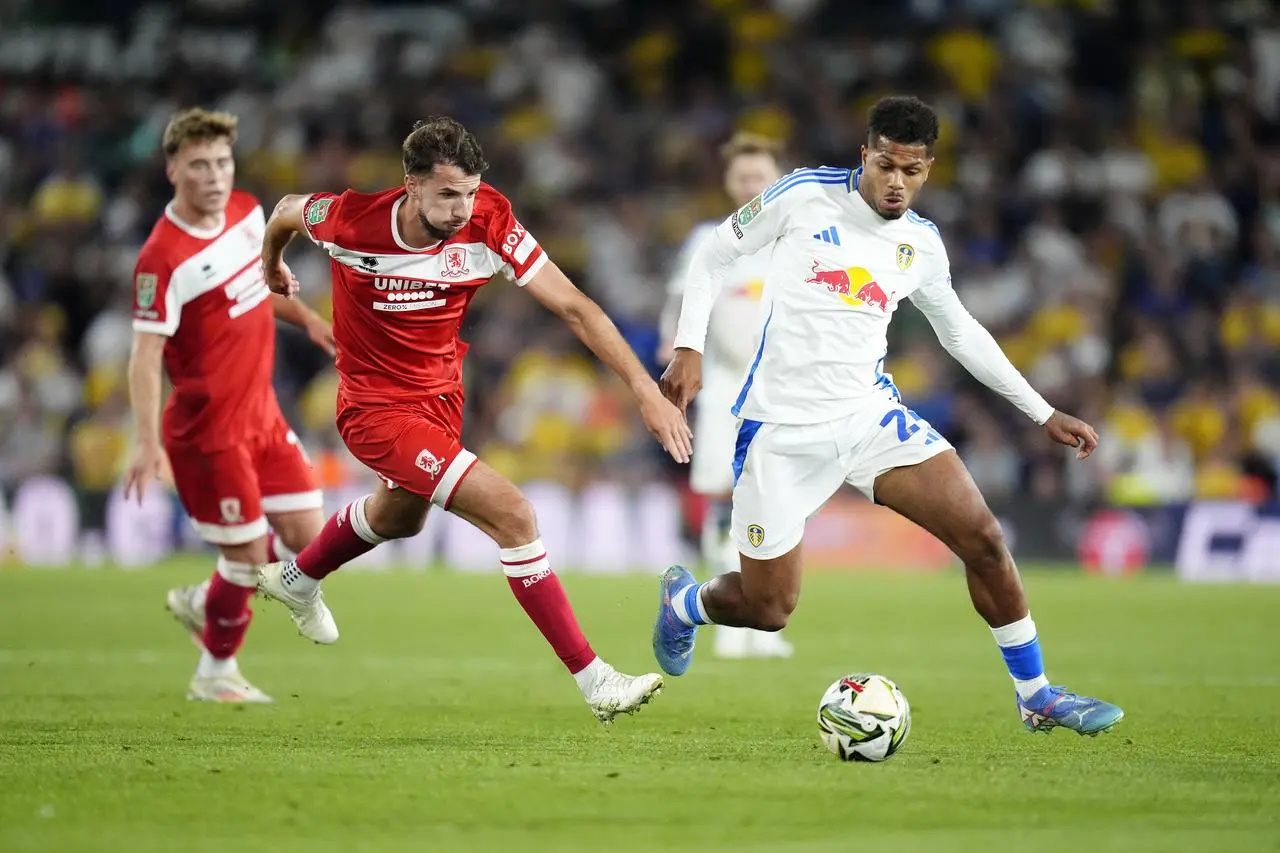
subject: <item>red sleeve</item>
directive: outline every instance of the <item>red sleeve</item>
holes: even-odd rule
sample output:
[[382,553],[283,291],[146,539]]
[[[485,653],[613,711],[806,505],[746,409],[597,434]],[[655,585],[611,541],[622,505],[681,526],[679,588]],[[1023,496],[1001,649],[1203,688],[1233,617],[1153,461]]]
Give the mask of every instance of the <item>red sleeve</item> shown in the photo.
[[181,303],[177,289],[171,285],[172,268],[161,252],[155,250],[149,245],[143,247],[135,266],[133,280],[134,286],[133,327],[136,331],[171,336],[177,331],[180,319]]
[[309,238],[319,245],[337,243],[335,237],[340,217],[343,195],[325,192],[318,192],[310,195],[304,204],[303,211],[303,221]]
[[487,247],[499,255],[516,284],[522,286],[528,283],[548,260],[546,254],[533,236],[516,219],[509,201],[494,190],[494,200],[486,234]]

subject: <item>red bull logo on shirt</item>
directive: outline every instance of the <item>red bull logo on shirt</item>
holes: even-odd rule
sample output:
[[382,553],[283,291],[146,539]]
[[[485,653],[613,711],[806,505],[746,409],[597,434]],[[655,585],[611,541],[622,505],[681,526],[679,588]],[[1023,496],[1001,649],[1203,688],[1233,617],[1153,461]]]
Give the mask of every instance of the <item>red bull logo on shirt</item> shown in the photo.
[[753,279],[734,288],[730,291],[730,295],[736,298],[748,299],[752,301],[761,301],[764,287],[764,281],[757,279]]
[[847,304],[854,306],[870,306],[878,308],[883,312],[888,312],[890,297],[876,281],[869,271],[860,267],[840,269],[823,269],[819,261],[814,261],[810,276],[805,279],[806,283],[825,285],[828,291],[837,295]]

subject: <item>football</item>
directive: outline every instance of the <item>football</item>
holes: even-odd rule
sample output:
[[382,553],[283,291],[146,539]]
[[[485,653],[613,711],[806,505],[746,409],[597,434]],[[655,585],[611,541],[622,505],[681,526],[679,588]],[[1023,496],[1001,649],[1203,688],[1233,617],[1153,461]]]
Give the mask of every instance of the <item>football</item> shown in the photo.
[[911,725],[910,707],[905,696],[895,683],[884,676],[868,673],[855,673],[844,676],[829,686],[821,698],[817,715],[821,738],[833,754],[846,761],[883,761],[896,753],[907,739]]

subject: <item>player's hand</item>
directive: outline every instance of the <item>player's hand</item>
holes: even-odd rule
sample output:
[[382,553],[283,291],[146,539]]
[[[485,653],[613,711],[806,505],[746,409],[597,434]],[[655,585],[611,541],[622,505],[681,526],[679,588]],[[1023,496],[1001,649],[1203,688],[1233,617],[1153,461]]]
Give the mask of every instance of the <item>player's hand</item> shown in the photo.
[[311,341],[331,357],[336,356],[336,343],[331,324],[317,315],[308,319],[305,330]]
[[1084,459],[1091,455],[1098,445],[1098,435],[1092,426],[1077,418],[1056,410],[1045,423],[1044,428],[1051,439],[1061,444],[1078,448],[1076,459]]
[[697,351],[685,348],[677,348],[674,356],[664,372],[659,382],[662,393],[683,413],[687,412],[688,407],[701,387],[702,371],[702,355]]
[[651,433],[678,463],[688,463],[692,452],[692,433],[682,412],[672,403],[654,386],[638,395],[639,408],[646,425]]
[[290,299],[297,295],[300,290],[300,285],[283,259],[271,263],[264,256],[263,261],[263,274],[265,282],[271,291]]
[[162,478],[168,461],[162,449],[157,446],[144,445],[139,448],[136,458],[126,473],[124,488],[124,497],[127,501],[132,493],[136,493],[137,502],[141,505],[146,491],[151,481]]

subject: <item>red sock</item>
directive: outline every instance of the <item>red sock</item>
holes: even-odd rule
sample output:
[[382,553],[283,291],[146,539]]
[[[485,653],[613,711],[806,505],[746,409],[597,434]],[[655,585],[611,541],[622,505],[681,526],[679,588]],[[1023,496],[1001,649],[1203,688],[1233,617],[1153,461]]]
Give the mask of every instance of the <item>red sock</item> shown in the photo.
[[[234,656],[242,644],[252,616],[248,603],[255,592],[254,569],[252,565],[227,561],[221,557],[206,594],[205,605],[205,625],[201,642],[214,658],[225,659]],[[249,586],[240,582],[249,580]]]
[[294,562],[302,573],[317,580],[322,579],[345,564],[371,550],[385,540],[374,533],[365,516],[365,504],[369,495],[358,499],[342,509],[327,520],[319,535],[298,554]]
[[571,673],[577,673],[593,661],[596,656],[584,635],[558,577],[552,572],[543,546],[539,539],[521,548],[501,549],[500,557],[509,585],[520,604]]

